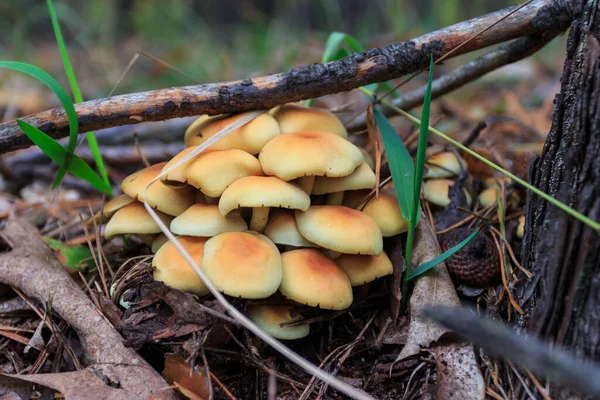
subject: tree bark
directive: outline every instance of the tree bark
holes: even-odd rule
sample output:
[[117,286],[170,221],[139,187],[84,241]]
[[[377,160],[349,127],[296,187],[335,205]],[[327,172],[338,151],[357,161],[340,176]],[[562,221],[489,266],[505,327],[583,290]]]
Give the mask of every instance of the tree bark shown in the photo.
[[[600,362],[600,314],[598,310],[600,302],[600,235],[592,229],[536,196],[529,194],[526,207],[526,225],[522,251],[524,267],[533,272],[534,278],[522,280],[517,293],[525,313],[519,320],[520,325],[534,335],[543,337],[569,348],[579,356]],[[530,177],[534,185],[595,220],[600,220],[600,8],[597,1],[574,0],[570,4],[573,19],[567,43],[567,55],[561,80],[561,89],[555,100],[553,122],[542,153],[531,165]],[[566,391],[551,394],[554,399],[567,397]]]

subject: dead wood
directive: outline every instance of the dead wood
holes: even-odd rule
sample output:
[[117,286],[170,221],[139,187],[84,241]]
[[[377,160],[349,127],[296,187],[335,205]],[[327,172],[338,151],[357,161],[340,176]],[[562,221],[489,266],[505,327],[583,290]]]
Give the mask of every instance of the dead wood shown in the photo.
[[[334,62],[297,67],[287,72],[251,79],[220,83],[171,88],[117,96],[80,103],[75,107],[79,118],[79,131],[84,132],[122,125],[135,124],[144,121],[155,121],[194,115],[228,113],[270,108],[279,104],[307,99],[348,90],[372,83],[385,81],[421,70],[428,65],[430,54],[436,59],[445,55],[510,12],[513,7],[473,19],[406,41],[352,55]],[[569,20],[568,3],[558,0],[533,0],[532,2],[484,33],[469,41],[451,55],[456,56],[520,37],[539,34],[554,29]],[[68,136],[68,122],[62,107],[22,118],[28,122],[55,138]],[[0,154],[32,145],[29,140],[18,127],[15,120],[0,125]]]
[[120,398],[146,398],[175,399],[175,395],[161,376],[134,351],[123,345],[122,338],[108,321],[95,307],[92,302],[67,274],[62,266],[40,237],[38,231],[26,221],[14,219],[9,221],[3,233],[15,246],[11,251],[0,255],[0,282],[19,289],[28,296],[36,299],[44,304],[51,301],[54,312],[61,316],[77,333],[81,341],[85,356],[83,363],[93,370],[94,374],[106,383],[108,382],[120,392]]

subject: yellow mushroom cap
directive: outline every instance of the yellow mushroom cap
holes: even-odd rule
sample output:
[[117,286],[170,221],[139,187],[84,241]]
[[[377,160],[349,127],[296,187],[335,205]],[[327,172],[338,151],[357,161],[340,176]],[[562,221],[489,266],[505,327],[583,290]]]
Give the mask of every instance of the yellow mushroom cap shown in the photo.
[[191,185],[197,188],[206,195],[212,197],[219,197],[230,184],[239,179],[246,176],[264,176],[260,163],[256,157],[244,151],[236,149],[215,151],[202,154],[190,162],[185,172],[187,182]]
[[[449,179],[431,179],[433,180],[428,180],[423,183],[423,188],[424,198],[429,202],[438,206],[445,207],[450,204],[449,191],[450,186],[454,185],[454,181]],[[468,203],[470,205],[472,200],[470,195],[467,190],[464,190],[465,195]]]
[[374,220],[366,214],[348,207],[327,205],[329,206],[311,206],[306,212],[296,211],[296,220],[299,231],[306,239],[324,248],[346,254],[380,255],[383,250],[383,242],[381,230]]
[[338,177],[350,175],[363,161],[362,154],[358,147],[346,140],[331,133],[319,132],[299,132],[275,137],[264,146],[259,155],[259,160],[265,175],[273,175],[287,181],[308,175]]
[[501,176],[489,177],[484,180],[485,185],[489,188],[499,188],[502,183],[506,186],[512,182],[511,178],[505,175]]
[[[107,239],[117,235],[126,234],[153,234],[162,232],[159,227],[148,212],[142,203],[136,202],[117,210],[109,222],[105,225],[104,235]],[[158,211],[157,214],[163,223],[168,226],[170,224],[172,217]]]
[[335,260],[336,262],[349,278],[352,286],[358,286],[372,281],[376,279],[393,273],[393,265],[386,253],[382,252],[379,256],[367,255],[355,255],[343,254]]
[[[176,289],[193,293],[202,296],[209,293],[208,289],[189,263],[184,258],[175,246],[173,242],[167,241],[155,254],[152,261],[152,265],[156,268],[154,271],[154,279]],[[207,238],[191,237],[180,236],[176,239],[188,253],[197,265],[200,266],[203,258],[205,245]]]
[[[160,178],[161,182],[166,185],[175,188],[181,188],[187,186],[187,178],[185,173],[192,160],[188,160],[187,162],[177,167]],[[167,170],[176,164],[186,156],[197,148],[196,146],[186,148],[176,155],[170,160],[165,164],[160,173]],[[198,157],[199,155],[195,156]]]
[[250,305],[247,311],[248,317],[262,329],[277,339],[288,340],[293,340],[305,337],[310,333],[310,324],[302,324],[291,326],[281,326],[282,323],[293,322],[298,319],[290,315],[290,307],[283,305]]
[[350,280],[338,265],[319,251],[315,249],[298,249],[282,253],[283,276],[279,290],[286,298],[302,304],[325,309],[340,310],[348,308],[354,300]]
[[[399,205],[396,193],[393,189],[381,189],[378,198],[374,196],[359,210],[368,215],[377,223],[381,230],[383,237],[395,236],[408,230],[408,221],[402,214]],[[351,192],[345,200],[344,205],[351,207],[363,199],[370,191],[361,191]]]
[[168,186],[159,181],[154,182],[145,193],[146,186],[159,175],[166,163],[160,163],[145,168],[134,173],[128,176],[122,181],[121,186],[122,191],[131,197],[143,203],[145,198],[150,206],[166,214],[176,216],[182,213],[194,203],[194,188],[190,187],[175,189]]
[[[265,113],[232,132],[209,147],[205,151],[223,150],[232,149],[239,149],[247,152],[251,154],[258,154],[264,145],[271,139],[280,134],[279,126],[276,120],[270,115]],[[202,116],[186,130],[184,141],[187,147],[201,144],[226,127],[249,113],[242,113],[233,115],[221,115],[207,118]]]
[[265,229],[264,234],[271,239],[274,243],[282,245],[287,245],[299,247],[317,247],[315,244],[308,241],[301,235],[297,227],[294,211],[280,209],[276,209],[270,214],[268,223]]
[[276,177],[253,176],[249,176],[240,179],[231,184],[223,193],[219,201],[219,209],[222,215],[226,216],[233,210],[243,207],[276,207],[305,210],[310,206],[310,197],[300,188],[296,185],[284,181]]
[[[502,197],[501,189],[497,186],[493,186],[485,189],[481,191],[478,197],[479,204],[483,207],[486,207],[497,204],[497,200],[496,196],[497,192],[499,196]],[[507,206],[517,207],[520,200],[519,196],[517,192],[512,192],[508,197],[507,202]]]
[[320,176],[315,178],[315,181],[312,190],[312,194],[318,195],[323,194],[333,193],[351,190],[368,189],[374,189],[376,182],[375,174],[365,162],[362,162],[350,175],[334,178]]
[[367,164],[373,171],[375,168],[375,166],[373,160],[371,156],[364,148],[360,147],[359,148],[360,150],[363,155],[363,162],[367,163]]
[[523,238],[524,234],[525,219],[525,215],[523,214],[518,217],[518,225],[516,231],[516,236],[521,239]]
[[182,235],[204,237],[211,237],[225,232],[238,231],[244,231],[249,228],[241,216],[226,218],[222,216],[216,204],[206,205],[208,204],[194,204],[171,222],[170,229],[174,234]]
[[428,157],[426,165],[427,169],[426,173],[424,174],[424,178],[446,178],[459,175],[461,171],[467,169],[467,164],[463,159],[451,152],[440,152]]
[[279,125],[282,134],[286,134],[307,131],[314,131],[331,133],[346,139],[348,138],[347,132],[341,121],[331,112],[327,110],[319,108],[307,107],[299,104],[291,103],[280,106],[273,114]]
[[206,242],[202,264],[203,271],[218,290],[230,296],[252,299],[265,298],[276,292],[280,284],[282,276],[281,256],[275,244],[266,236],[253,232],[226,232],[213,237]]
[[89,220],[87,224],[91,224],[94,220],[96,223],[100,223],[103,218],[103,223],[110,219],[115,212],[129,204],[137,201],[126,194],[122,194],[116,197],[115,197],[104,204],[103,208],[94,215],[94,218]]

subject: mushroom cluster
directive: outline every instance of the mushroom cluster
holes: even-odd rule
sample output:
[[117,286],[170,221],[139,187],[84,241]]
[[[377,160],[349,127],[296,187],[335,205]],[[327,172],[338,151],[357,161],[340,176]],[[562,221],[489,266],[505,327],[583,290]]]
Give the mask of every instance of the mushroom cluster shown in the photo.
[[407,230],[407,222],[401,214],[393,187],[386,187],[359,210],[354,208],[376,185],[370,154],[349,141],[343,123],[329,111],[292,104],[286,104],[275,108],[234,131],[192,159],[168,172],[144,191],[148,184],[226,126],[244,115],[200,117],[185,132],[186,149],[168,162],[150,166],[134,173],[123,180],[121,187],[124,194],[107,203],[103,210],[106,238],[124,234],[140,235],[153,249],[154,278],[172,287],[202,296],[208,294],[207,288],[171,242],[164,237],[142,203],[146,200],[219,291],[230,296],[248,299],[264,299],[278,293],[287,300],[283,305],[252,305],[249,315],[277,338],[289,339],[307,336],[309,327],[300,325],[281,327],[281,323],[294,320],[289,308],[294,304],[337,310],[347,309],[353,301],[353,288],[392,273],[392,264],[383,248],[383,238],[400,234]]

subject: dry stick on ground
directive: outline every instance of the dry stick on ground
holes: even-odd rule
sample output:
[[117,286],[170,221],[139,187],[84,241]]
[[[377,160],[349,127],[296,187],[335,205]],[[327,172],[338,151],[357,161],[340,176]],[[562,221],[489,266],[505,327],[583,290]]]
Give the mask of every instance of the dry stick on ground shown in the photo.
[[[436,79],[432,83],[432,99],[440,97],[476,80],[484,75],[501,67],[523,59],[535,53],[562,32],[558,25],[554,30],[545,32],[541,35],[523,37],[501,46],[467,63],[453,71]],[[421,105],[425,96],[426,86],[407,92],[391,102],[396,106],[406,110]],[[347,129],[352,130],[362,130],[366,124],[366,113],[364,112],[348,124]],[[395,111],[388,107],[382,106],[385,115],[396,115]]]
[[[437,58],[444,56],[471,37],[474,33],[492,24],[515,7],[511,7],[420,36],[412,40],[370,50],[360,54],[355,54],[334,62],[297,67],[287,72],[258,78],[221,83],[171,88],[117,96],[79,103],[75,106],[79,119],[79,131],[84,132],[116,126],[134,124],[144,121],[155,121],[200,114],[218,114],[270,108],[283,103],[302,100],[353,89],[371,83],[385,81],[418,71],[428,66],[430,54]],[[552,0],[536,0],[460,48],[453,57],[520,37],[540,34],[568,24],[569,18],[565,3]],[[68,136],[68,121],[63,109],[59,108],[28,116],[22,119],[56,138]],[[18,126],[15,120],[0,125],[0,154],[32,145]]]
[[175,395],[158,373],[132,349],[124,347],[122,338],[91,301],[69,276],[40,237],[38,231],[26,221],[14,219],[8,222],[7,226],[3,233],[16,247],[9,252],[0,255],[0,282],[17,288],[44,304],[51,299],[54,311],[75,329],[78,334],[85,352],[84,364],[93,369],[95,375],[107,382],[118,382],[123,392],[122,398],[141,399],[155,398],[160,399],[176,399]]

